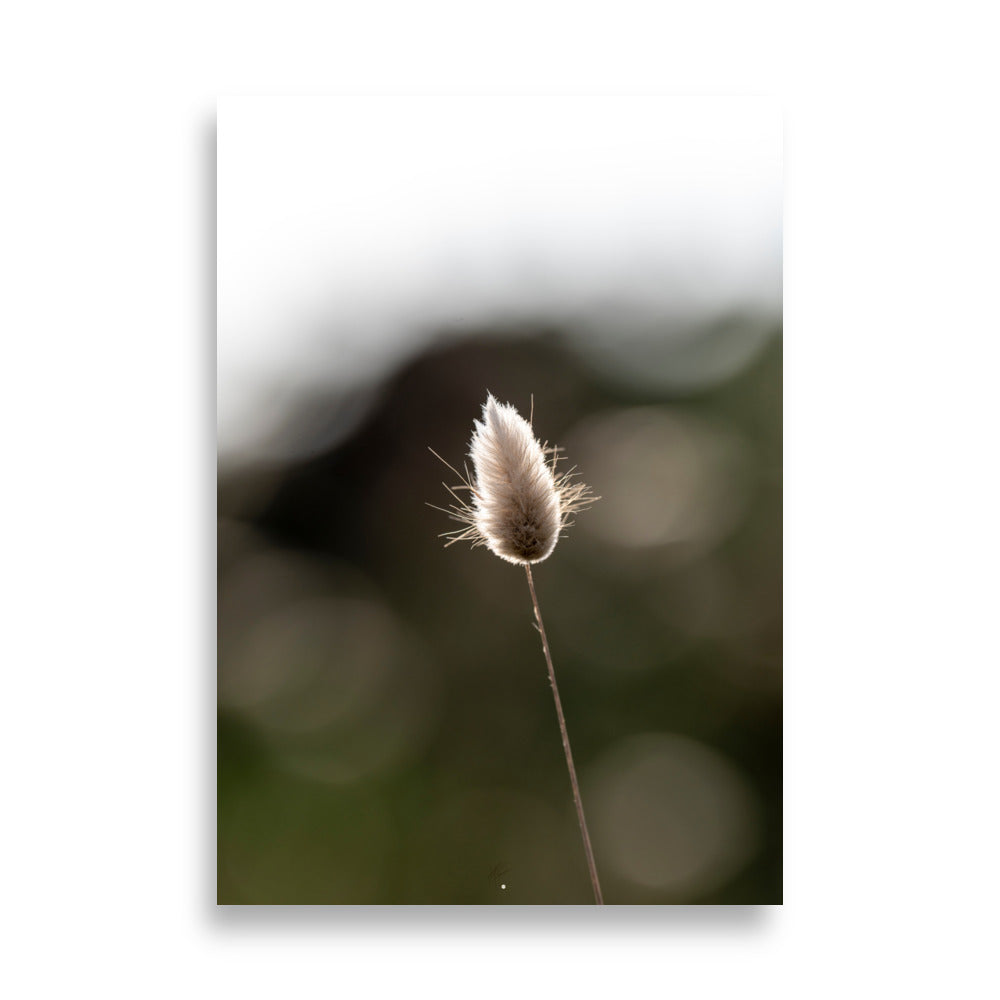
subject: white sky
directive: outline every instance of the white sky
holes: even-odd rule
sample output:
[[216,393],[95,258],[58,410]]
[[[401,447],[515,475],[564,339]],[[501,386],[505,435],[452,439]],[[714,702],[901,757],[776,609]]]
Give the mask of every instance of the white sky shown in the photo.
[[609,301],[627,302],[652,314],[710,315],[745,307],[777,315],[780,308],[781,238],[781,119],[773,104],[757,100],[642,98],[372,98],[235,98],[220,100],[218,162],[219,449],[222,456],[255,450],[281,416],[274,394],[322,384],[345,385],[380,374],[421,345],[429,330],[506,316],[584,313]]

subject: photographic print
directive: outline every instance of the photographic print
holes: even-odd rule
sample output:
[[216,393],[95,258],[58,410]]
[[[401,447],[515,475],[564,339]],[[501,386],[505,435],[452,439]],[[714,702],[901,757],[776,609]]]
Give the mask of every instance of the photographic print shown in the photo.
[[219,102],[217,135],[218,475],[217,901],[221,904],[772,904],[782,902],[782,184],[780,112],[767,101],[646,97],[231,98]]

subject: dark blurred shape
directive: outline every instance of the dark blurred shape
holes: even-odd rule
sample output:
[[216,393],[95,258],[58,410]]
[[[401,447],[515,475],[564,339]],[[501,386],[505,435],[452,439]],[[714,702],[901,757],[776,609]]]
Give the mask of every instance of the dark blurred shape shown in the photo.
[[[446,506],[451,476],[426,448],[460,466],[487,389],[527,413],[534,393],[534,425],[541,438],[560,444],[602,501],[582,514],[536,577],[607,900],[611,903],[772,903],[781,901],[781,353],[778,324],[734,315],[723,326],[622,350],[614,365],[574,328],[551,324],[475,330],[410,360],[351,410],[339,396],[301,398],[303,440],[321,441],[319,413],[353,414],[318,453],[222,470],[219,486],[219,902],[227,903],[587,903],[590,891],[548,684],[523,573],[481,549],[445,548],[437,535],[455,526],[425,502]],[[501,892],[490,875],[501,858],[508,872]]]

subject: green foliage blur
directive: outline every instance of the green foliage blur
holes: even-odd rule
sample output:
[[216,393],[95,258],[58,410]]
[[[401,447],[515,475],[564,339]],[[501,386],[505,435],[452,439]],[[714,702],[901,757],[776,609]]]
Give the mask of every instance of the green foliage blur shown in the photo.
[[488,390],[528,414],[534,396],[534,426],[541,439],[560,446],[601,500],[577,519],[535,575],[607,904],[781,902],[782,650],[781,330],[737,315],[721,330],[700,331],[681,347],[664,339],[591,348],[560,328],[470,330],[403,363],[389,379],[352,399],[303,399],[302,433],[318,443],[307,456],[219,473],[218,902],[229,904],[582,904],[593,902],[543,657],[523,570],[462,542],[446,549],[438,535],[456,526],[426,503],[447,507],[454,476],[429,453],[428,445],[459,468]]

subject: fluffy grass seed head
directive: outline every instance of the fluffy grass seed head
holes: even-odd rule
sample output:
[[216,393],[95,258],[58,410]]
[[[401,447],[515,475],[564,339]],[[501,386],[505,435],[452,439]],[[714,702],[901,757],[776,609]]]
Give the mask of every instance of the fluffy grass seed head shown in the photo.
[[470,477],[467,467],[464,476],[445,462],[462,482],[447,488],[456,502],[445,513],[465,526],[441,536],[450,538],[446,546],[458,541],[470,541],[474,547],[484,545],[503,560],[522,565],[540,562],[551,554],[563,530],[571,525],[570,514],[587,508],[596,499],[585,484],[571,482],[577,475],[572,468],[560,474],[557,470],[561,449],[538,442],[531,426],[511,404],[500,404],[490,393],[483,407],[482,420],[475,420],[469,453],[475,473]]

